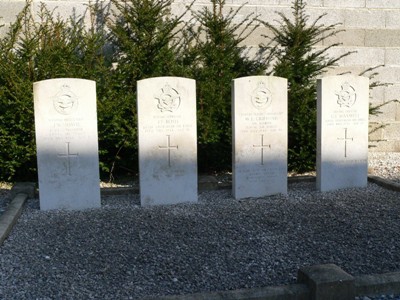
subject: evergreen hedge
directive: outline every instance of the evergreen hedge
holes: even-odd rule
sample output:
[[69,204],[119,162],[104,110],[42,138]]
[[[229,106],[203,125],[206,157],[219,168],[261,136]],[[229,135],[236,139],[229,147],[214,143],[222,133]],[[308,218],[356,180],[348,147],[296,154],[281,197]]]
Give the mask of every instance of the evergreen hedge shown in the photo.
[[[22,180],[36,180],[36,151],[34,131],[33,96],[33,82],[51,78],[66,77],[78,77],[102,81],[104,61],[101,52],[103,41],[94,28],[86,30],[82,17],[74,15],[66,21],[56,16],[42,3],[37,14],[33,16],[31,8],[32,0],[28,0],[24,8],[18,15],[16,20],[12,25],[7,35],[0,40],[0,100],[1,114],[0,119],[1,143],[2,151],[0,151],[0,180],[7,180],[17,179]],[[94,19],[94,10],[89,11]]]
[[246,54],[246,49],[242,42],[257,28],[256,18],[249,15],[241,22],[234,24],[233,20],[240,11],[242,7],[224,13],[225,0],[211,0],[211,8],[207,7],[194,15],[199,27],[194,35],[196,42],[193,50],[195,59],[192,70],[197,83],[199,164],[200,171],[225,171],[231,169],[231,155],[232,151],[231,130],[231,83],[233,79],[245,76],[262,74],[265,67],[261,59],[250,59]]
[[335,29],[338,24],[326,26],[320,23],[326,14],[321,15],[311,22],[305,10],[306,3],[302,0],[294,0],[292,8],[292,18],[279,13],[280,19],[278,27],[268,22],[263,21],[264,25],[273,31],[273,38],[265,37],[269,41],[264,47],[269,49],[270,61],[275,61],[271,74],[288,79],[288,169],[293,171],[300,172],[315,170],[316,154],[316,147],[317,91],[317,79],[328,69],[334,67],[341,58],[351,54],[350,51],[338,57],[329,57],[328,50],[341,44],[336,43],[316,49],[315,46],[321,45],[324,41],[340,32]]
[[[192,11],[190,4],[181,16],[171,15],[172,0],[111,0],[109,5],[99,4],[89,5],[86,14],[81,16],[73,15],[68,19],[60,18],[42,4],[37,15],[32,15],[31,8],[32,0],[27,0],[26,5],[10,28],[8,34],[0,40],[0,146],[0,180],[36,180],[36,161],[34,129],[32,83],[36,81],[53,78],[70,77],[89,79],[97,82],[100,165],[102,177],[112,180],[114,176],[137,174],[137,141],[136,82],[141,79],[159,76],[181,76],[195,79],[197,84],[198,138],[199,171],[207,172],[231,169],[231,80],[238,77],[263,74],[266,69],[271,69],[270,62],[274,60],[273,73],[289,79],[289,167],[298,171],[312,169],[315,163],[315,77],[341,58],[328,58],[325,53],[332,45],[318,52],[313,51],[313,46],[335,32],[334,25],[325,27],[314,22],[311,27],[306,27],[305,3],[301,0],[293,0],[294,23],[281,14],[282,21],[279,27],[274,27],[264,20],[258,21],[256,16],[249,15],[239,24],[233,23],[240,9],[225,11],[225,0],[210,0],[210,5],[199,11]],[[273,30],[272,42],[265,47],[260,47],[259,56],[248,58],[244,45],[246,39],[261,23]],[[87,19],[91,20],[90,25],[83,22]],[[194,17],[187,21],[189,14]]]

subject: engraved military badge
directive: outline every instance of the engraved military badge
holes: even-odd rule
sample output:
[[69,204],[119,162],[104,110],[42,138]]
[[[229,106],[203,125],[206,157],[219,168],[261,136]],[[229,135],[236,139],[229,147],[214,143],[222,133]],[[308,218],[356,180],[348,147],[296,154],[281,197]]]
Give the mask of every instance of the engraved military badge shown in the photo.
[[67,85],[62,85],[59,92],[53,97],[53,105],[56,111],[61,114],[64,115],[69,115],[73,113],[77,110],[78,104],[78,97],[71,91],[71,87]]
[[252,93],[251,97],[251,101],[253,105],[256,109],[262,110],[266,108],[271,105],[272,100],[272,96],[270,91],[266,86],[264,82],[259,82],[257,87]]
[[181,103],[181,98],[178,92],[173,88],[167,84],[161,89],[161,93],[157,96],[155,96],[155,100],[156,98],[158,102],[157,108],[162,112],[163,112],[167,111],[172,112],[176,111],[179,107]]
[[349,83],[346,82],[341,85],[341,90],[337,92],[336,93],[337,98],[337,102],[340,107],[350,107],[354,105],[356,101],[357,96],[355,90]]

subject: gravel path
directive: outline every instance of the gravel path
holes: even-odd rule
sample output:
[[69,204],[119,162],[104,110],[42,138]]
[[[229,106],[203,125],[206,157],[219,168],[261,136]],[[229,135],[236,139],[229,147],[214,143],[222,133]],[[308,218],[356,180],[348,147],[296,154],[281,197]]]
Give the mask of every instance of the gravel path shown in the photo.
[[400,152],[369,152],[369,169],[372,174],[400,183]]
[[[138,195],[103,197],[101,209],[78,212],[41,212],[38,200],[30,200],[16,227],[0,249],[0,299],[139,299],[148,295],[152,296],[245,288],[294,283],[299,266],[334,263],[353,275],[357,275],[400,271],[400,201],[398,192],[389,191],[371,183],[366,188],[352,189],[323,193],[315,191],[315,183],[297,183],[289,185],[288,195],[238,201],[233,200],[229,190],[200,193],[198,204],[185,204],[140,208]],[[399,165],[392,156],[390,161],[383,164],[390,171],[390,163]],[[400,299],[394,296],[378,299]],[[373,171],[378,176],[379,167]]]

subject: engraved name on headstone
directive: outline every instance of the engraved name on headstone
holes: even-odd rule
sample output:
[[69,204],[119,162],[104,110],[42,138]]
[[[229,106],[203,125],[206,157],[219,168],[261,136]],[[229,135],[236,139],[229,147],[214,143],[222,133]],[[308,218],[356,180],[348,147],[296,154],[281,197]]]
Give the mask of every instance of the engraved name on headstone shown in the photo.
[[97,130],[96,95],[96,86],[94,81],[69,78],[60,78],[41,81],[34,83],[34,104],[39,186],[40,208],[44,210],[59,209],[76,210],[100,207],[100,199],[98,145]]
[[287,194],[287,80],[283,78],[263,76],[252,76],[235,79],[233,83],[232,99],[233,149],[233,194],[236,199],[251,197],[257,197],[281,193]]
[[344,76],[333,76],[324,78],[318,81],[318,93],[317,142],[317,188],[322,191],[326,191],[352,187],[363,187],[367,185],[368,160],[368,121],[369,99],[369,79],[365,77],[346,75]]
[[171,204],[197,201],[197,144],[196,109],[196,93],[195,80],[177,77],[158,77],[138,81],[137,94],[139,145],[139,172],[141,204],[146,205]]

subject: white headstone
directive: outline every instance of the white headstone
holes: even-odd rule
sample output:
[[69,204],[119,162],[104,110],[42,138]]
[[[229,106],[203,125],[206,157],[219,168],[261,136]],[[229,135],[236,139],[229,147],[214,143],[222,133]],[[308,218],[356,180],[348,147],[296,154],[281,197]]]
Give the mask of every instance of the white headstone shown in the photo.
[[184,202],[197,202],[197,147],[196,112],[196,91],[195,80],[176,77],[158,77],[138,81],[137,88],[138,121],[139,141],[139,170],[141,205],[173,204]]
[[96,85],[94,81],[68,78],[46,80],[34,83],[34,103],[39,185],[40,206],[42,210],[58,209],[77,210],[100,207],[99,167],[96,102]]
[[233,194],[236,199],[251,197],[259,197],[281,193],[287,194],[287,134],[288,124],[287,113],[288,109],[287,98],[287,80],[283,78],[263,76],[251,76],[233,80],[232,109],[233,137],[232,145],[233,149]]
[[328,77],[318,80],[317,125],[317,188],[321,191],[326,191],[352,187],[363,187],[367,185],[368,162],[368,125],[369,103],[369,79],[365,77],[347,75],[345,76],[334,76]]

